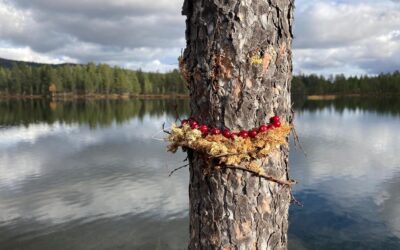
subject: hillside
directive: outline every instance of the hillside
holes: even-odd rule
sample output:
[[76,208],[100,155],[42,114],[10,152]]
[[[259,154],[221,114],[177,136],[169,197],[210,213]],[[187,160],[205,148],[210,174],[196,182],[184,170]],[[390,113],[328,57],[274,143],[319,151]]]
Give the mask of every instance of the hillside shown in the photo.
[[35,67],[48,66],[52,66],[57,67],[65,65],[77,65],[75,64],[68,63],[58,64],[50,64],[31,62],[21,61],[13,60],[2,58],[0,58],[0,66],[4,68],[10,68],[15,64],[23,64],[30,67]]

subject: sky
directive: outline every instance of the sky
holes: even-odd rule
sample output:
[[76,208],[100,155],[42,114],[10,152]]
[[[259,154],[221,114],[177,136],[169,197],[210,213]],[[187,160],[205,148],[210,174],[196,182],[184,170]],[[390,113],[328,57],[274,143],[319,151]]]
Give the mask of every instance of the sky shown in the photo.
[[[95,62],[121,66],[125,68],[164,72],[177,67],[177,59],[185,45],[185,18],[180,14],[183,0],[111,0],[0,0],[0,57],[9,59],[47,63],[61,63],[65,62],[80,63]],[[296,0],[295,25],[295,37],[293,46],[294,56],[294,73],[319,74],[372,75],[400,70],[400,0]]]

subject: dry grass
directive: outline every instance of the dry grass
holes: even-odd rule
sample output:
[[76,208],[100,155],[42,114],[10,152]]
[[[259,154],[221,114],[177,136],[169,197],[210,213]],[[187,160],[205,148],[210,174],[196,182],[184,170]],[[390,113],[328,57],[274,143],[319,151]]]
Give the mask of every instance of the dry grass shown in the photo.
[[317,100],[315,101],[322,100],[334,100],[339,96],[333,95],[311,95],[307,97],[307,100]]

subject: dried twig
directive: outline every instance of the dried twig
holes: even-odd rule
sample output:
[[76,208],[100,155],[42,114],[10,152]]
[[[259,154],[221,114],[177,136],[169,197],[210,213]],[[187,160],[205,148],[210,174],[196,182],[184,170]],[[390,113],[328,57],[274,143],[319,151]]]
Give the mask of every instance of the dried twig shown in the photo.
[[165,129],[165,121],[162,126],[162,128],[163,132],[170,135],[171,133]]
[[307,154],[303,148],[300,142],[300,140],[296,130],[294,126],[293,127],[292,129],[295,143],[295,146],[299,147],[300,151],[301,150],[305,157],[307,157]]
[[262,149],[258,149],[251,151],[246,152],[232,153],[222,154],[215,156],[210,156],[210,158],[219,158],[229,156],[235,156],[244,154],[248,154],[257,153],[263,149],[261,148]]
[[298,182],[295,181],[293,180],[280,180],[274,177],[254,171],[245,167],[239,166],[223,166],[226,168],[233,169],[237,169],[253,173],[260,177],[273,182],[286,186],[290,187]]
[[291,198],[291,203],[292,203],[300,207],[304,207],[304,205],[294,197],[293,192],[290,192]]
[[293,117],[291,123],[293,124],[292,128],[294,139],[295,146],[299,148],[301,150],[305,157],[307,157],[307,154],[303,148],[300,141],[298,134],[294,125],[295,115],[295,113],[293,109],[291,109]]
[[175,103],[173,106],[175,114],[175,122],[179,121],[177,120],[182,121],[180,118],[180,116],[177,109],[178,107],[177,103],[176,105]]
[[181,169],[185,168],[189,166],[189,164],[186,164],[186,165],[179,167],[170,172],[169,177],[170,177],[177,171]]

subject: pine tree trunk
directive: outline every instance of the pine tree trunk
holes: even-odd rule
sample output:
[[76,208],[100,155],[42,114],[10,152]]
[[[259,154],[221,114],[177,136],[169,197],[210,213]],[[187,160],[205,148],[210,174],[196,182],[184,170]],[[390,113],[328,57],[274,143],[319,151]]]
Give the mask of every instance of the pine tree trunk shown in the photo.
[[[200,122],[212,126],[234,130],[250,129],[269,122],[270,116],[279,115],[284,122],[291,122],[290,84],[292,75],[292,56],[291,52],[294,0],[184,0],[183,14],[187,16],[187,28],[186,33],[187,47],[181,60],[181,69],[189,84],[192,116]],[[271,182],[245,171],[223,168],[205,174],[203,170],[212,168],[215,163],[206,161],[203,156],[193,151],[189,151],[190,171],[190,238],[189,249],[287,249],[288,211],[291,198],[290,188]],[[282,147],[265,159],[260,159],[267,174],[282,180],[288,180],[288,146]]]

